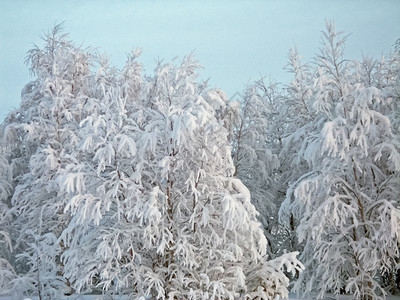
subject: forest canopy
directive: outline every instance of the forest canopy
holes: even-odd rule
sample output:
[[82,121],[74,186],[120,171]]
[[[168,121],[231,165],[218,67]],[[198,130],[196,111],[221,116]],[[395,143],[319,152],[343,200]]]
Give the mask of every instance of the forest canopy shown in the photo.
[[191,55],[178,62],[159,62],[153,74],[144,74],[140,60],[141,49],[132,51],[122,69],[111,66],[107,57],[94,50],[77,47],[58,24],[44,38],[44,45],[29,50],[26,62],[34,78],[22,90],[20,107],[9,113],[1,126],[0,181],[0,292],[6,295],[37,295],[44,298],[74,293],[119,293],[134,299],[227,299],[271,299],[288,297],[289,290],[321,299],[327,294],[346,294],[358,299],[376,299],[400,292],[399,248],[400,234],[400,56],[397,46],[391,56],[377,59],[366,57],[359,61],[348,60],[343,54],[347,36],[336,30],[333,23],[327,22],[320,51],[311,61],[304,62],[297,49],[290,49],[286,69],[293,75],[289,85],[259,79],[247,86],[240,101],[231,101],[221,89],[213,88],[198,80],[199,63]]

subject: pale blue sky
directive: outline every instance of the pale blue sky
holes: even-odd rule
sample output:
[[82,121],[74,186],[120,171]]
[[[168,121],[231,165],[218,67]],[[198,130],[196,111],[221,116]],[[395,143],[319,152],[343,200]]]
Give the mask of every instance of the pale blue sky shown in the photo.
[[167,1],[97,1],[74,0],[64,1],[50,0],[0,0],[0,120],[14,107],[19,107],[21,89],[30,79],[24,60],[27,51],[35,43],[40,45],[41,41],[39,36],[57,23],[64,22],[65,31],[70,33],[70,38],[77,44],[96,47],[110,55],[112,63],[119,67],[125,62],[126,54],[135,48],[143,48],[141,60],[147,73],[151,73],[155,66],[155,59],[161,58],[169,60],[176,56],[183,57],[195,49],[195,56],[205,68],[201,73],[202,78],[211,78],[210,82],[213,87],[220,87],[230,96],[243,89],[245,84],[264,75],[286,83],[290,77],[283,69],[286,63],[288,50],[295,44],[306,59],[312,57],[318,50],[321,32],[325,25],[325,19],[334,20],[337,28],[351,34],[346,47],[346,54],[349,59],[360,58],[362,54],[378,57],[384,54],[389,54],[396,39],[400,37],[400,1],[396,0],[371,1],[367,0],[352,1],[348,0],[314,1]]

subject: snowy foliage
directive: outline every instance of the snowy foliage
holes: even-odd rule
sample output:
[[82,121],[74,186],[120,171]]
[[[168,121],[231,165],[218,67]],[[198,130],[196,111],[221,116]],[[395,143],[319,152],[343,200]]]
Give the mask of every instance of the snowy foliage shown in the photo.
[[[33,294],[41,298],[58,298],[67,293],[116,293],[136,299],[272,299],[288,297],[288,288],[292,278],[294,290],[321,299],[327,294],[341,294],[358,299],[378,299],[400,290],[400,208],[400,61],[398,48],[391,57],[378,60],[366,57],[359,61],[349,61],[344,58],[345,37],[336,32],[333,24],[327,23],[320,52],[311,63],[304,63],[296,48],[290,50],[286,69],[294,75],[290,85],[266,84],[262,78],[245,89],[242,103],[229,101],[224,92],[197,81],[199,64],[191,55],[176,63],[159,62],[153,74],[144,75],[139,59],[142,50],[132,51],[121,71],[112,67],[107,57],[75,46],[58,25],[44,37],[44,48],[36,47],[28,52],[27,63],[35,79],[23,88],[20,108],[10,113],[1,127],[0,180],[0,293],[18,296]],[[304,266],[295,258],[299,254]]]
[[300,161],[305,161],[309,169],[290,186],[286,200],[281,209],[281,217],[291,212],[300,221],[297,230],[298,241],[304,244],[304,249],[300,257],[306,268],[294,286],[298,292],[317,292],[320,299],[327,292],[352,294],[356,299],[375,299],[387,294],[385,287],[393,286],[394,274],[398,268],[400,235],[400,212],[399,208],[400,174],[399,132],[391,123],[395,125],[399,99],[395,92],[399,82],[393,76],[378,66],[390,64],[391,60],[385,60],[380,63],[365,59],[361,64],[348,62],[343,57],[343,46],[345,41],[331,23],[327,23],[327,32],[323,33],[323,48],[314,63],[315,71],[312,80],[312,113],[314,117],[310,122],[300,127],[285,141],[293,148],[298,148],[297,156]]
[[107,57],[92,54],[74,46],[62,32],[59,25],[45,37],[45,47],[29,50],[27,62],[36,79],[23,89],[21,108],[9,114],[4,124],[4,166],[10,164],[10,177],[5,167],[0,187],[6,206],[0,206],[11,218],[2,220],[0,226],[12,225],[13,232],[0,231],[14,250],[9,270],[11,276],[1,270],[1,276],[10,276],[2,282],[14,293],[35,293],[40,297],[57,297],[64,292],[114,291],[135,297],[151,297],[159,299],[233,299],[240,296],[248,298],[273,299],[278,295],[286,298],[289,282],[285,272],[301,271],[302,265],[296,260],[296,253],[289,253],[270,261],[267,252],[267,241],[257,217],[258,212],[250,201],[250,192],[234,174],[235,170],[232,159],[230,141],[234,133],[232,121],[238,114],[238,106],[229,102],[226,96],[220,89],[208,89],[206,84],[196,82],[198,63],[190,56],[182,60],[181,64],[159,62],[153,76],[144,76],[138,58],[141,51],[133,51],[121,72],[110,66]]
[[[256,217],[257,213],[250,201],[250,194],[240,181],[232,177],[233,169],[224,118],[216,118],[216,111],[225,109],[226,101],[219,90],[207,90],[195,82],[197,63],[189,56],[180,66],[159,63],[154,76],[130,85],[143,87],[136,98],[122,97],[117,86],[106,86],[101,105],[106,104],[103,115],[92,120],[92,115],[82,122],[83,142],[76,157],[83,157],[83,161],[70,168],[71,172],[64,180],[64,187],[72,197],[65,209],[74,216],[64,233],[63,240],[69,249],[63,255],[68,276],[78,291],[96,283],[104,289],[122,290],[135,297],[150,296],[161,299],[174,297],[190,299],[231,298],[250,291],[248,285],[257,290],[266,300],[277,294],[284,295],[288,284],[287,280],[281,279],[280,290],[248,280],[248,268],[263,269],[260,261],[283,276],[280,266],[266,260],[266,241]],[[286,266],[299,268],[293,255],[287,257]],[[128,103],[133,103],[129,111],[125,108]]]
[[15,276],[14,268],[10,262],[12,257],[13,247],[11,238],[12,226],[11,228],[12,214],[9,203],[9,198],[12,192],[11,177],[11,169],[8,163],[2,155],[0,157],[0,294],[7,293],[10,282]]
[[260,220],[267,234],[271,233],[272,227],[272,221],[269,217],[275,215],[277,210],[278,206],[274,201],[274,172],[279,166],[278,156],[269,149],[269,142],[267,136],[269,129],[269,124],[268,120],[269,114],[269,106],[266,98],[260,95],[256,84],[248,87],[241,102],[240,113],[239,118],[234,123],[234,133],[232,142],[233,146],[232,154],[235,167],[235,173],[250,190],[252,202],[260,213]]
[[22,101],[19,109],[9,114],[4,123],[4,133],[5,147],[12,170],[12,184],[14,190],[10,203],[14,215],[13,228],[16,232],[12,237],[15,244],[16,271],[21,278],[17,278],[12,282],[15,290],[28,287],[27,280],[40,292],[53,294],[56,279],[55,274],[62,276],[62,263],[59,258],[63,248],[58,239],[68,220],[68,216],[62,213],[67,199],[59,190],[58,177],[65,172],[65,166],[74,158],[69,155],[78,142],[76,133],[82,113],[81,106],[84,102],[86,81],[89,70],[89,55],[72,45],[61,31],[61,27],[57,26],[45,36],[45,47],[41,49],[37,47],[28,52],[27,62],[33,75],[37,76],[35,80],[26,85],[22,92]]

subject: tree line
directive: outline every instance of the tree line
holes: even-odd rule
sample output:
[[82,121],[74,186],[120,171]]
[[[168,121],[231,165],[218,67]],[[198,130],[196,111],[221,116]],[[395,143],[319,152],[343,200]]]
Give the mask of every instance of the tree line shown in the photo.
[[111,66],[107,57],[94,50],[74,46],[59,24],[46,34],[43,47],[35,47],[29,51],[26,62],[34,79],[22,89],[20,107],[9,113],[1,126],[0,185],[0,290],[7,295],[37,294],[41,299],[76,292],[102,292],[129,295],[133,298],[182,299],[273,299],[277,296],[287,297],[289,289],[322,299],[326,293],[353,295],[356,299],[379,299],[400,290],[399,252],[400,232],[400,58],[398,46],[388,58],[375,59],[366,57],[359,61],[347,60],[344,55],[346,36],[336,30],[334,24],[327,22],[319,52],[310,62],[304,62],[296,48],[289,51],[287,69],[292,75],[291,83],[285,85],[260,79],[246,86],[241,101],[230,101],[222,90],[213,88],[197,79],[198,62],[190,55],[179,63],[159,61],[153,75],[143,74],[139,49],[131,52],[122,70]]

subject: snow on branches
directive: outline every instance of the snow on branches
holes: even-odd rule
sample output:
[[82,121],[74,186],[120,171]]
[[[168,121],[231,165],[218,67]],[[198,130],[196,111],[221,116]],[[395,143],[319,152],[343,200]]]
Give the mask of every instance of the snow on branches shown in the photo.
[[[397,122],[392,113],[398,106],[399,97],[394,96],[398,81],[392,79],[388,85],[379,84],[386,75],[391,78],[390,73],[382,72],[377,63],[366,59],[361,63],[369,72],[361,72],[359,63],[353,63],[344,59],[343,52],[344,38],[336,32],[333,24],[327,22],[327,30],[323,36],[323,48],[314,61],[315,74],[308,86],[312,86],[313,111],[314,119],[293,131],[285,142],[287,147],[302,149],[298,152],[297,161],[305,161],[308,167],[303,176],[294,181],[288,190],[286,200],[281,208],[281,218],[285,219],[289,213],[295,215],[299,221],[297,235],[304,248],[300,257],[306,268],[295,284],[295,289],[299,292],[318,292],[318,298],[322,298],[327,292],[352,294],[356,299],[376,299],[388,294],[384,288],[388,286],[393,289],[393,278],[398,268],[400,235],[399,203],[400,157],[399,130],[392,130],[392,122]],[[295,136],[302,136],[307,132],[306,139]],[[391,61],[381,61],[384,66]]]
[[237,297],[273,299],[278,295],[286,298],[289,281],[285,274],[302,268],[294,252],[269,260],[267,253],[267,241],[257,219],[258,212],[250,201],[250,192],[235,175],[229,138],[233,133],[231,119],[237,112],[237,106],[231,104],[223,92],[196,81],[199,64],[191,55],[178,64],[160,62],[152,76],[143,76],[141,65],[136,61],[141,51],[134,51],[121,71],[110,66],[107,58],[75,47],[62,32],[59,25],[45,37],[45,46],[29,51],[27,60],[31,71],[37,78],[23,89],[21,108],[10,114],[4,124],[5,158],[12,168],[12,176],[0,185],[1,195],[7,198],[14,232],[2,235],[14,245],[13,274],[7,282],[16,293],[33,292],[41,296],[57,297],[63,293],[93,291],[114,291],[135,297],[151,297],[159,299],[232,299]]

